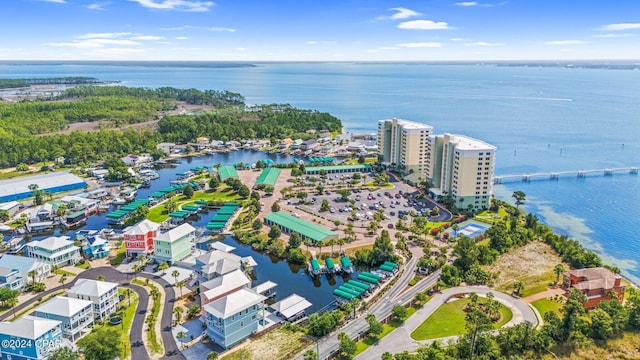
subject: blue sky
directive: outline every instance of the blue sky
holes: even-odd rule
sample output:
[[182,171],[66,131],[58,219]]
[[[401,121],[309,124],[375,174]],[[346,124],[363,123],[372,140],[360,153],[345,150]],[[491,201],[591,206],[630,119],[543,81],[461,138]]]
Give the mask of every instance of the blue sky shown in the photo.
[[640,59],[640,0],[541,0],[473,1],[428,0],[414,1],[350,0],[71,0],[3,0],[0,7],[4,19],[0,24],[0,60],[157,60],[278,61],[340,61],[363,60],[378,61],[443,60]]

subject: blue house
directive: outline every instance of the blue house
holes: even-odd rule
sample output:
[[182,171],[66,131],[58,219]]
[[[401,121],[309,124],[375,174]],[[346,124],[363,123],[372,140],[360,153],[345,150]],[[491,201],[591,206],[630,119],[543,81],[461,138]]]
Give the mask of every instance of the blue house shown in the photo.
[[[7,287],[18,290],[35,280],[37,282],[42,282],[47,277],[51,275],[51,265],[39,259],[14,255],[6,254],[0,257],[0,271],[4,276],[0,275],[0,287]],[[14,288],[11,286],[19,286],[19,288]]]
[[0,267],[0,288],[6,287],[11,290],[16,290],[20,291],[24,286],[24,279],[20,275],[17,269],[12,269]]
[[86,238],[86,242],[83,246],[83,250],[85,255],[90,258],[96,259],[103,258],[109,256],[110,250],[110,245],[106,239],[99,235],[93,235]]
[[227,349],[246,339],[258,330],[258,324],[261,319],[261,313],[266,297],[246,288],[241,289],[219,299],[204,305],[205,319],[207,327],[206,333],[212,341],[224,348]]
[[50,353],[60,347],[69,346],[68,341],[64,340],[62,336],[61,322],[56,320],[39,318],[40,317],[26,315],[12,322],[0,322],[0,341],[2,345],[0,348],[0,358],[3,360],[15,360],[46,359]]

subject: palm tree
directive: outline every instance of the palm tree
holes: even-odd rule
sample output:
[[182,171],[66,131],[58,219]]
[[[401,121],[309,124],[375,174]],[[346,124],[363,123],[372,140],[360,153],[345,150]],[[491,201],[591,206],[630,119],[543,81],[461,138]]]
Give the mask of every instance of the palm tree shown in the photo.
[[176,285],[180,290],[180,297],[184,296],[183,295],[182,292],[182,288],[186,286],[185,281],[180,281],[176,283]]
[[176,324],[179,324],[181,319],[184,312],[184,308],[182,307],[176,307],[173,311],[175,316]]
[[96,280],[101,281],[105,281],[105,277],[102,275],[98,275],[96,279]]
[[183,341],[186,336],[186,333],[183,331],[181,331],[176,335],[178,339],[181,343],[181,348],[184,348],[184,344]]
[[168,263],[166,261],[161,263],[160,263],[158,267],[158,270],[163,271],[163,274],[161,275],[165,275],[166,273],[166,271],[169,267]]
[[63,274],[59,280],[59,282],[60,284],[61,282],[63,289],[65,289],[65,283],[67,279],[67,275],[65,274]]
[[140,263],[142,265],[146,258],[143,254],[139,254],[137,258],[137,259]]
[[37,270],[33,270],[28,272],[28,277],[29,275],[32,279],[32,283],[35,283],[35,278],[38,274]]
[[134,279],[136,278],[138,273],[142,271],[144,268],[144,266],[142,265],[134,265],[133,267],[134,275]]
[[177,270],[173,270],[171,274],[174,278],[175,279],[175,283],[179,282],[178,281],[178,277],[180,276],[180,272]]
[[7,306],[13,309],[13,316],[15,320],[16,314],[16,307],[19,301],[18,297],[17,296],[6,299],[5,302],[6,306]]
[[560,275],[565,271],[564,265],[561,263],[559,264],[557,264],[554,268],[554,272],[556,276],[556,280],[555,282],[556,286],[558,284],[560,279]]

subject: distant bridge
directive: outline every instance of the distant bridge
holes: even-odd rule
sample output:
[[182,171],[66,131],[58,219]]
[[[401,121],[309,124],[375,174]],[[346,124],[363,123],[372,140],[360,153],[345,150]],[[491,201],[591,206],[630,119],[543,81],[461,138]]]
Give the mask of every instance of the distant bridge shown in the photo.
[[494,176],[493,180],[494,184],[501,184],[505,182],[515,182],[513,181],[529,182],[535,180],[557,180],[561,177],[568,177],[570,176],[580,178],[585,178],[589,175],[594,175],[611,176],[615,173],[626,173],[636,175],[638,174],[638,167],[624,167],[620,168],[610,168],[586,170],[577,170],[553,172],[545,172],[525,174]]

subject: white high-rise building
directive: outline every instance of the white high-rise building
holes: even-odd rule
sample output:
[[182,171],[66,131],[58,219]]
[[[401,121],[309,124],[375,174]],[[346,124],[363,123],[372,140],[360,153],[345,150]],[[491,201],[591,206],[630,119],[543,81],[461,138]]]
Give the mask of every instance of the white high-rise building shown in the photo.
[[379,120],[378,125],[378,152],[381,157],[382,163],[396,168],[405,174],[414,173],[423,173],[426,171],[428,138],[432,133],[434,127],[421,123],[393,118],[385,120]]
[[462,135],[443,134],[445,135],[433,135],[429,137],[427,153],[426,179],[432,182],[432,195],[441,196],[451,195],[456,206],[461,209],[469,209],[472,205],[474,210],[489,208],[492,193],[494,169],[494,162],[496,147],[482,141]]

